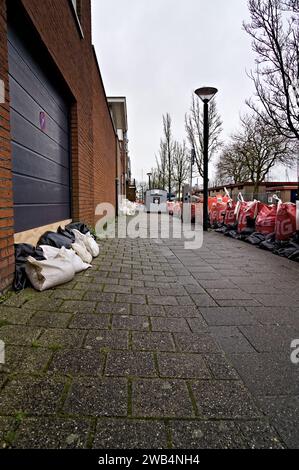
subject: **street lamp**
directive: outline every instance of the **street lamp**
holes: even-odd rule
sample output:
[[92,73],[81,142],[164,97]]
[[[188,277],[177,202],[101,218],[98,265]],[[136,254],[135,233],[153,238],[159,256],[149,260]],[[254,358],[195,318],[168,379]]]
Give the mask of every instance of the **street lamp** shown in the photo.
[[208,175],[208,163],[209,153],[208,149],[209,143],[209,103],[211,99],[215,96],[218,91],[216,88],[210,87],[203,87],[196,90],[195,93],[204,103],[204,121],[203,125],[204,139],[203,164],[204,195],[203,208],[203,230],[206,231],[208,230],[208,186],[209,182]]
[[192,202],[192,198],[193,176],[193,167],[195,163],[196,155],[195,149],[194,146],[191,150],[190,161],[190,202]]
[[147,175],[149,179],[149,190],[151,190],[151,179],[152,173],[147,173]]

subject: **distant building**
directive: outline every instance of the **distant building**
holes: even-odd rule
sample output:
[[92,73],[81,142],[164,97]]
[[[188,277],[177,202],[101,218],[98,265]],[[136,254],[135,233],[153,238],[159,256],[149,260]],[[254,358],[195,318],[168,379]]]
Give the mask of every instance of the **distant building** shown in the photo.
[[[298,191],[298,182],[264,182],[259,186],[259,190],[258,197],[261,201],[267,203],[271,203],[273,195],[275,194],[284,202],[296,202]],[[219,194],[225,195],[224,187],[227,189],[232,199],[236,200],[239,193],[243,193],[242,194],[245,200],[252,200],[254,196],[254,183],[249,182],[245,183],[235,184],[230,184],[211,187],[209,189],[209,196],[215,196]],[[203,194],[203,190],[200,189],[195,191],[196,194]]]
[[127,182],[131,178],[130,171],[131,173],[130,162],[128,154],[128,129],[127,108],[126,97],[108,97],[107,99],[111,115],[118,138],[119,143],[118,148],[117,167],[116,171],[117,177],[117,195],[120,196],[126,197]]

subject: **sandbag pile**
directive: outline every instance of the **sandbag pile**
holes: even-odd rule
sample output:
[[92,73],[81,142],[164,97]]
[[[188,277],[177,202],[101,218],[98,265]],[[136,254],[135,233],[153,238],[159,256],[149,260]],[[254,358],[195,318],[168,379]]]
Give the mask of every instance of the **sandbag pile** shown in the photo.
[[137,204],[134,202],[132,202],[127,199],[122,199],[121,203],[119,205],[119,209],[118,207],[119,213],[119,215],[129,216],[133,216],[136,214]]
[[37,291],[43,291],[65,283],[70,281],[74,278],[75,274],[83,271],[91,267],[92,258],[99,256],[99,246],[86,225],[81,223],[73,223],[63,228],[59,227],[58,232],[47,232],[40,237],[36,248],[31,245],[25,244],[21,244],[15,245],[16,269],[14,284],[14,290],[19,291],[29,286],[33,286]]
[[267,205],[256,200],[248,202],[244,201],[242,195],[238,195],[238,203],[234,203],[231,199],[227,204],[227,208],[223,214],[223,224],[218,222],[217,229],[215,226],[215,213],[210,213],[210,221],[214,221],[212,226],[217,233],[222,233],[226,236],[237,239],[243,240],[262,249],[272,252],[277,255],[286,257],[292,260],[299,261],[299,223],[296,219],[296,205],[292,203],[284,203],[276,197],[277,204]]

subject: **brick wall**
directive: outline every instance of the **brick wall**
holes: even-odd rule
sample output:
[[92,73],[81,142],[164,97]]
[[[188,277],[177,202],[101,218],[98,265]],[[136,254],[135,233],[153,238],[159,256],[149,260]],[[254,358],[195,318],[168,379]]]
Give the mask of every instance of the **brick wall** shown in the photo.
[[94,53],[93,60],[92,80],[93,84],[93,131],[94,153],[94,207],[103,202],[108,202],[115,206],[115,200],[116,196],[115,191],[116,166],[117,144],[117,139],[111,119],[108,105],[106,100],[106,96],[98,65],[95,54]]
[[[73,98],[73,104],[71,110],[72,189],[72,216],[74,220],[81,220],[91,225],[95,224],[95,205],[106,200],[115,204],[115,162],[116,142],[114,132],[106,102],[101,78],[97,73],[91,40],[91,11],[90,0],[82,0],[80,18],[84,37],[82,38],[71,7],[69,0],[9,0],[9,7],[21,6],[26,12],[62,76]],[[14,269],[13,244],[13,204],[11,174],[11,161],[9,115],[8,67],[7,58],[7,33],[6,29],[7,17],[6,0],[0,0],[0,78],[4,80],[6,88],[6,104],[0,104],[0,292],[12,282]]]
[[4,0],[0,0],[0,80],[3,80],[5,85],[5,103],[0,103],[0,292],[8,285],[12,282],[14,273],[13,220],[12,184],[11,163],[10,130],[9,119],[9,99],[8,76],[7,44],[6,39],[7,32],[6,21],[6,4]]

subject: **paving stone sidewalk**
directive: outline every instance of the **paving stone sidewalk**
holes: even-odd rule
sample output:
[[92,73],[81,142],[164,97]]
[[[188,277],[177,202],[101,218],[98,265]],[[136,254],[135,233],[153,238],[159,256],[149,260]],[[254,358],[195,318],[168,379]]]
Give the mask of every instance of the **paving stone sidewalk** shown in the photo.
[[290,360],[292,339],[299,338],[299,265],[216,233],[208,233],[200,250],[185,250],[181,240],[118,239],[101,242],[101,253],[89,271],[78,275],[71,283],[44,293],[38,293],[30,289],[11,297],[0,305],[0,338],[6,343],[6,364],[0,367],[0,447],[29,448],[266,448],[299,448],[299,365],[293,365]]

